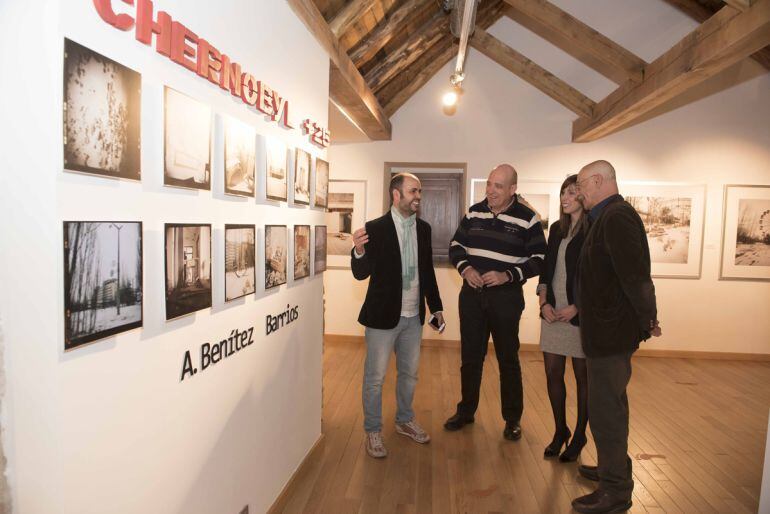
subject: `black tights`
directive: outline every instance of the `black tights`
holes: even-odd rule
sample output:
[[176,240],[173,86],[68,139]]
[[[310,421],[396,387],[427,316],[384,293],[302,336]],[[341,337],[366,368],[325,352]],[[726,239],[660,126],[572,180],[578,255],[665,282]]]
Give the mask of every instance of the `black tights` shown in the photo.
[[[566,389],[564,380],[566,361],[566,356],[543,352],[547,383],[548,393],[554,417],[556,433],[563,433],[567,431],[565,404],[566,400]],[[588,383],[586,363],[585,358],[573,358],[572,360],[577,389],[577,420],[573,438],[578,435],[578,440],[585,436],[588,420]]]

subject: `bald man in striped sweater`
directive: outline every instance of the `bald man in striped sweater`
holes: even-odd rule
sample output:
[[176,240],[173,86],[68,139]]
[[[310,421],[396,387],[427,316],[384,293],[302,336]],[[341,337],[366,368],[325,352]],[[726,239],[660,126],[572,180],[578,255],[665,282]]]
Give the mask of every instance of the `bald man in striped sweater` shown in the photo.
[[493,168],[487,181],[485,200],[472,206],[461,222],[450,244],[449,258],[464,279],[459,298],[459,308],[461,331],[461,366],[462,400],[458,403],[456,413],[445,422],[445,429],[454,431],[473,421],[478,404],[483,365],[490,333],[493,339],[500,370],[500,383],[502,415],[505,421],[503,437],[508,440],[518,440],[521,436],[520,422],[523,409],[522,380],[518,354],[519,346],[518,329],[524,302],[522,287],[526,280],[540,274],[546,248],[546,241],[539,216],[516,196],[517,174],[514,168],[506,163]]

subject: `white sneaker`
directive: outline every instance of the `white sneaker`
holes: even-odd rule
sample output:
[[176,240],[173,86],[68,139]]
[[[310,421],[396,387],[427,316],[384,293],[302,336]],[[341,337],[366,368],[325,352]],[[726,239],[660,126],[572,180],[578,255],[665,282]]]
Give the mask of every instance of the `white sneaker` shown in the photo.
[[367,432],[365,444],[367,453],[374,458],[383,458],[387,456],[387,450],[384,445],[381,432],[379,430],[375,432]]
[[396,423],[396,433],[409,437],[415,441],[422,444],[428,443],[430,440],[430,436],[413,420],[402,424]]

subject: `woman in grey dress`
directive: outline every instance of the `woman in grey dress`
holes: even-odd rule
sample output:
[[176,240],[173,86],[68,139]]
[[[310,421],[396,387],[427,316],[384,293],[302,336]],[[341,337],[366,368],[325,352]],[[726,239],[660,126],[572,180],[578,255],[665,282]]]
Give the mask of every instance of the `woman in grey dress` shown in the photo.
[[[576,186],[577,175],[571,175],[562,184],[560,192],[560,219],[550,227],[544,270],[537,289],[541,311],[541,330],[540,347],[543,352],[549,397],[555,421],[555,431],[552,442],[544,449],[544,457],[558,457],[561,462],[575,461],[586,443],[586,431],[588,420],[587,395],[587,369],[580,338],[578,311],[576,306],[573,288],[577,267],[577,262],[588,227],[588,216],[584,214],[584,208],[577,195]],[[567,357],[571,357],[577,386],[577,421],[574,434],[570,440],[571,433],[567,425],[565,412],[566,392],[564,377]],[[569,442],[565,450],[560,455],[561,447]]]

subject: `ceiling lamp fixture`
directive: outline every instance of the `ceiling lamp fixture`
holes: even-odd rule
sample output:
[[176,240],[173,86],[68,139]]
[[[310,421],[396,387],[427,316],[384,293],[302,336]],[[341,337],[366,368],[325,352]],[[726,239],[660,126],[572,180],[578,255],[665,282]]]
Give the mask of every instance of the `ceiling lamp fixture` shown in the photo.
[[451,9],[450,16],[450,29],[453,36],[459,38],[459,46],[457,59],[454,73],[450,77],[450,84],[452,89],[443,95],[442,101],[445,107],[454,107],[459,97],[462,93],[462,83],[465,78],[464,66],[467,53],[468,40],[474,31],[476,14],[478,4],[478,0],[448,0],[446,5]]

